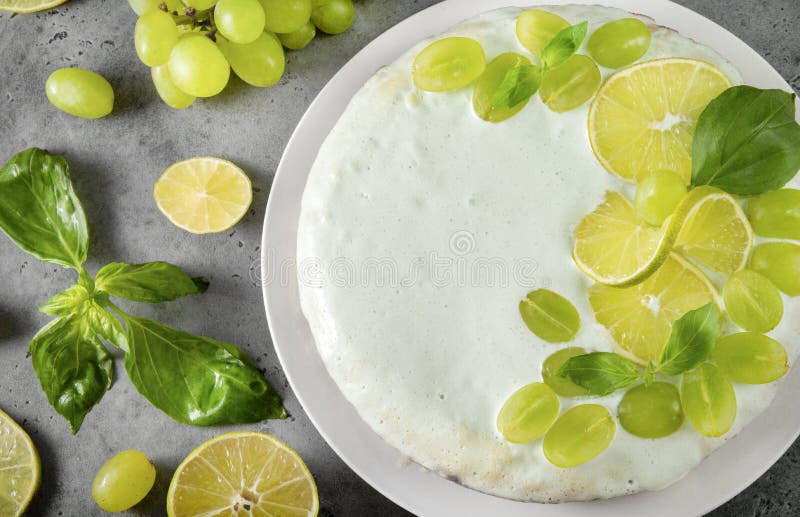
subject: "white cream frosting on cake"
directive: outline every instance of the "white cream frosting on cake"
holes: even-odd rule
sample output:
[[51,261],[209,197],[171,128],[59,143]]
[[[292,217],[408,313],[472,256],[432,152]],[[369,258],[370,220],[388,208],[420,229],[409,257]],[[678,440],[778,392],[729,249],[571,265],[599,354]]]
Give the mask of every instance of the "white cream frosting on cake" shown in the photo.
[[[553,502],[602,498],[663,488],[682,477],[769,405],[780,383],[735,386],[739,409],[734,428],[722,438],[703,438],[687,421],[676,434],[652,441],[631,436],[620,425],[610,447],[594,460],[569,470],[553,466],[543,457],[541,440],[521,445],[508,444],[495,429],[496,416],[505,399],[522,385],[541,380],[541,361],[561,347],[572,346],[612,351],[612,339],[596,321],[587,300],[588,281],[571,260],[572,230],[579,220],[601,202],[606,189],[633,191],[599,164],[591,151],[586,130],[588,104],[567,113],[553,113],[535,96],[519,114],[496,125],[476,117],[471,106],[472,86],[448,93],[426,93],[414,87],[411,72],[413,59],[431,40],[425,40],[376,73],[355,96],[320,150],[304,191],[298,234],[298,268],[302,307],[330,375],[370,427],[396,449],[419,464],[477,490],[514,499]],[[516,304],[537,287],[548,287],[575,303],[583,322],[576,340],[559,346],[542,341],[529,331],[520,318]],[[438,36],[467,36],[481,42],[488,60],[505,51],[527,52],[516,39],[515,22],[521,8],[506,8],[467,21]],[[698,58],[720,67],[735,84],[740,82],[739,72],[714,51],[641,17],[652,26],[652,45],[642,61],[664,57]],[[545,7],[573,23],[588,20],[590,34],[605,22],[633,15],[610,7],[573,5]],[[785,298],[785,314],[781,325],[770,334],[787,348],[791,363],[799,352],[800,301]],[[602,398],[561,399],[562,410],[587,401],[605,405],[614,416],[622,391]],[[601,68],[604,78],[613,71]],[[800,187],[797,177],[789,186]]]

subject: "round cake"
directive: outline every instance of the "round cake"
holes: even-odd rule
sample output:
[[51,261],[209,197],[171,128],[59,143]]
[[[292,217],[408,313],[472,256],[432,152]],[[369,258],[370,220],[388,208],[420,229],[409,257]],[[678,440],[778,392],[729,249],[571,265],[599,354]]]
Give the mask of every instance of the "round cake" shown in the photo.
[[[780,383],[750,384],[733,382],[738,407],[734,424],[720,437],[703,436],[686,419],[675,433],[654,440],[629,434],[618,421],[618,407],[625,391],[560,399],[560,412],[588,402],[606,407],[617,425],[611,444],[595,458],[567,469],[547,461],[541,439],[511,444],[497,428],[498,415],[509,396],[523,386],[542,381],[542,362],[556,351],[571,346],[610,352],[618,348],[613,332],[598,321],[587,294],[594,283],[573,261],[574,232],[581,219],[604,201],[607,190],[634,197],[635,185],[607,171],[594,154],[586,128],[591,101],[567,111],[555,111],[535,96],[513,116],[496,124],[480,118],[473,108],[473,86],[442,92],[424,91],[414,84],[414,60],[431,42],[447,37],[466,37],[480,43],[488,62],[504,52],[516,52],[538,62],[516,36],[516,22],[523,9],[507,7],[461,23],[440,36],[419,43],[373,76],[354,97],[320,149],[304,192],[298,232],[298,277],[302,307],[330,375],[367,424],[388,443],[415,462],[468,487],[501,497],[542,502],[589,500],[660,489],[680,479],[769,405]],[[637,63],[664,58],[687,58],[713,64],[733,85],[741,83],[739,72],[718,53],[642,16],[600,6],[568,5],[535,8],[556,14],[572,25],[588,20],[588,35],[610,21],[634,18],[646,23],[652,41]],[[553,290],[574,304],[582,324],[571,342],[552,343],[530,331],[517,308],[528,293],[540,289]],[[785,346],[791,364],[800,350],[800,302],[784,295],[784,315],[779,325],[767,334]],[[720,293],[725,278],[707,272]],[[616,71],[599,67],[603,80]],[[800,187],[796,177],[787,186]],[[586,54],[585,40],[577,53]]]

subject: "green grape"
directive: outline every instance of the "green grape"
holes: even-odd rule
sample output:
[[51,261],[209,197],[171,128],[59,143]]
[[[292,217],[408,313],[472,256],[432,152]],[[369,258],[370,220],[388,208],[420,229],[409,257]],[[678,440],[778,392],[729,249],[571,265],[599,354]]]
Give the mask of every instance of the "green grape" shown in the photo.
[[573,407],[562,415],[550,428],[545,435],[543,442],[543,451],[547,460],[557,467],[566,468],[574,467],[587,462],[599,455],[609,446],[616,432],[616,426],[614,420],[609,412],[604,406],[593,404],[584,404]]
[[298,30],[290,33],[278,34],[276,35],[285,48],[292,50],[299,50],[305,48],[314,38],[316,34],[316,28],[314,24],[309,21]]
[[218,0],[182,0],[186,5],[194,8],[199,11],[204,11],[214,7]]
[[140,16],[152,9],[160,9],[160,4],[166,4],[168,12],[183,12],[184,7],[180,0],[128,0],[129,5],[138,16]]
[[265,27],[265,12],[258,0],[218,0],[214,10],[214,20],[218,31],[228,40],[234,43],[245,44],[253,42],[263,34]]
[[540,95],[544,103],[552,110],[556,112],[568,111],[578,107],[593,97],[600,85],[601,77],[599,69],[592,59],[584,55],[576,54],[560,65],[545,71],[540,90]]
[[312,7],[311,19],[318,29],[329,34],[338,34],[347,30],[353,22],[355,14],[355,9],[352,0],[312,0],[313,8]]
[[150,491],[154,484],[156,473],[154,465],[150,462],[145,454],[136,450],[126,450],[114,456],[100,468],[95,477],[92,486],[92,495],[96,503],[104,510],[110,512],[120,512],[128,509],[139,503]]
[[507,119],[514,115],[527,105],[529,99],[510,108],[499,108],[494,106],[493,102],[494,96],[509,70],[517,66],[531,64],[530,60],[521,54],[508,52],[498,56],[486,65],[485,70],[476,81],[472,99],[474,112],[484,120],[492,122],[499,122]]
[[756,234],[766,237],[800,240],[800,190],[794,189],[781,189],[760,195],[749,200],[747,206],[748,217]]
[[227,60],[216,44],[206,37],[200,35],[181,38],[173,49],[168,64],[169,73],[173,82],[180,90],[196,97],[211,97],[221,92],[225,87],[228,81],[230,73],[230,67]]
[[526,299],[520,302],[519,310],[523,320],[528,328],[541,339],[552,343],[570,341],[575,337],[580,327],[580,317],[577,310],[571,302],[555,292],[545,289],[539,289],[528,294]]
[[618,417],[623,428],[633,435],[643,438],[660,438],[670,435],[680,428],[684,419],[678,389],[672,384],[664,382],[655,382],[649,385],[641,384],[628,390],[623,397],[618,407]]
[[704,436],[713,437],[722,436],[731,428],[735,420],[737,411],[737,404],[735,392],[731,382],[716,366],[710,363],[705,363],[694,369],[683,374],[680,391],[681,405],[686,416],[698,432]]
[[553,38],[556,34],[570,25],[567,21],[555,14],[541,10],[534,9],[522,12],[518,17],[516,23],[516,35],[521,44],[534,55],[541,58],[542,50]]
[[597,63],[608,68],[619,68],[632,63],[645,55],[651,45],[651,34],[646,24],[636,18],[625,18],[606,23],[592,34],[587,43],[587,50]]
[[312,0],[259,0],[262,7],[266,15],[266,29],[272,32],[284,34],[291,33],[301,30],[310,20],[312,9]]
[[788,370],[788,359],[786,350],[780,343],[765,335],[753,332],[744,332],[726,336],[718,340],[713,351],[713,359],[721,371],[734,381],[750,384],[763,384],[775,381],[785,375]]
[[635,205],[637,212],[642,219],[651,225],[660,226],[663,222],[675,209],[687,192],[686,186],[682,178],[673,171],[659,170],[648,175],[639,182],[635,196]]
[[222,38],[218,38],[218,45],[227,59],[236,74],[244,81],[254,86],[264,87],[273,85],[280,79],[284,71],[285,59],[283,48],[276,36],[271,33],[263,32],[259,38],[251,43],[243,45],[227,42]]
[[772,330],[780,321],[783,315],[783,302],[779,291],[771,281],[763,275],[751,270],[746,269],[735,272],[731,275],[723,287],[723,298],[728,315],[734,323],[746,330],[763,333]]
[[778,289],[791,296],[800,296],[800,245],[786,242],[766,242],[755,247],[750,258],[750,268],[768,278]]
[[93,119],[103,117],[112,112],[114,101],[114,92],[109,82],[102,76],[94,72],[79,68],[62,68],[54,72],[48,77],[45,87],[47,97],[54,106],[67,113],[79,117]]
[[167,65],[160,66],[151,68],[151,77],[159,95],[164,102],[171,107],[177,109],[182,109],[188,107],[195,101],[195,97],[184,92],[175,86],[169,74],[169,70]]
[[586,354],[586,351],[580,347],[567,347],[552,354],[545,359],[542,365],[542,373],[543,381],[553,389],[558,395],[566,397],[574,397],[585,396],[589,394],[588,390],[574,383],[570,380],[557,375],[557,372],[566,361],[573,357]]
[[134,31],[134,41],[137,54],[140,60],[148,66],[158,66],[166,63],[169,59],[171,51],[178,40],[178,29],[171,15],[159,10],[152,10],[144,14],[137,20]]
[[462,37],[448,37],[436,41],[430,44],[417,55],[413,64],[413,79],[416,86],[424,91],[441,92],[455,90],[468,85],[482,74],[486,66],[486,61],[483,49],[479,43],[473,39]]
[[548,385],[541,383],[532,383],[521,388],[512,394],[505,402],[498,415],[496,424],[498,430],[507,441],[514,443],[527,443],[544,435],[556,419],[560,410],[560,405],[558,397]]

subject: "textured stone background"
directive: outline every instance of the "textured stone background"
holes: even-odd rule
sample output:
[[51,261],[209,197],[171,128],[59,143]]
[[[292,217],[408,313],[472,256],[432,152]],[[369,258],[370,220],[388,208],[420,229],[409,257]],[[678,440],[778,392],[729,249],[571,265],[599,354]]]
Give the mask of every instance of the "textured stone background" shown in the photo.
[[[161,104],[149,80],[148,70],[137,61],[132,42],[135,15],[123,0],[73,0],[64,6],[34,15],[0,16],[0,162],[28,146],[39,146],[64,155],[72,166],[75,185],[88,213],[92,235],[89,268],[93,271],[111,259],[132,262],[164,259],[181,265],[193,274],[211,277],[208,293],[157,307],[125,305],[140,316],[155,316],[165,323],[241,345],[258,361],[283,396],[291,419],[240,427],[273,433],[296,448],[317,478],[324,516],[408,516],[350,471],[319,436],[288,387],[272,348],[259,287],[250,279],[251,269],[258,257],[261,227],[269,186],[282,151],[294,127],[315,94],[346,60],[380,33],[435,1],[358,0],[357,19],[350,31],[337,37],[320,37],[303,52],[289,54],[287,73],[277,86],[266,90],[252,89],[234,78],[224,94],[178,113]],[[30,515],[81,516],[101,513],[92,501],[89,487],[94,474],[107,457],[125,448],[144,449],[159,468],[155,491],[130,515],[161,515],[169,479],[180,458],[204,440],[224,430],[219,428],[194,428],[176,424],[143,400],[130,384],[119,364],[114,388],[88,416],[78,436],[72,437],[64,420],[51,409],[39,387],[26,354],[28,339],[48,320],[35,307],[74,280],[69,273],[29,258],[4,237],[0,237],[0,406],[25,427],[43,455],[44,483],[31,508]],[[202,153],[232,159],[248,171],[257,189],[251,212],[234,230],[220,235],[192,236],[172,226],[158,212],[151,198],[153,182],[170,163]],[[800,89],[800,6],[797,0],[678,0],[732,31],[766,57],[796,89]],[[48,104],[43,88],[46,77],[56,68],[75,65],[94,69],[108,78],[117,92],[115,113],[100,121],[85,121],[62,114]],[[800,515],[800,445],[796,444],[765,476],[712,515]]]

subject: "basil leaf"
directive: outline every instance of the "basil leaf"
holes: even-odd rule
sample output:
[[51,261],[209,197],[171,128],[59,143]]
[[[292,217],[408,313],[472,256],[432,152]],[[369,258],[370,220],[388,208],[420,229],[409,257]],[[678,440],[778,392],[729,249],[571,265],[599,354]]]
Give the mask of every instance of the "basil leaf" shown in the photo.
[[527,65],[523,64],[510,68],[506,73],[501,83],[495,93],[492,100],[492,106],[495,108],[512,108],[527,100],[538,91],[541,84],[542,76],[541,68],[534,65]]
[[201,277],[193,278],[189,276],[177,266],[164,262],[158,261],[139,264],[111,263],[103,267],[98,273],[95,280],[96,288],[111,295],[139,302],[157,303],[174,300],[187,295],[205,292],[209,284],[207,280]]
[[567,360],[558,371],[556,375],[570,380],[574,383],[588,390],[590,394],[599,395],[606,395],[618,389],[631,385],[640,379],[642,375],[634,363],[617,354],[609,352],[592,352],[592,353],[576,356]]
[[22,249],[40,260],[79,270],[86,259],[88,247],[88,232],[86,220],[81,204],[73,190],[66,161],[39,149],[31,148],[12,157],[0,170],[0,228]]
[[795,119],[795,108],[794,95],[780,90],[762,90],[749,86],[735,86],[725,91],[708,104],[698,120],[693,142],[692,157],[692,184],[696,186],[705,184],[712,185],[735,195],[755,195],[780,188],[796,175],[800,167],[800,128]]
[[211,425],[255,422],[272,418],[285,418],[286,414],[279,398],[250,358],[235,346],[208,338],[187,333],[148,319],[121,314],[126,326],[129,349],[125,359],[125,366],[131,380],[138,391],[154,405],[180,423],[205,426]]
[[686,313],[674,323],[669,337],[660,357],[656,372],[672,375],[679,375],[696,367],[705,362],[711,353],[716,339],[720,331],[719,314],[715,304],[711,302],[704,306]]
[[79,311],[84,302],[90,299],[91,296],[88,290],[82,285],[75,284],[52,297],[39,307],[40,311],[48,315],[55,316],[60,316],[70,314]]
[[542,63],[545,69],[554,67],[563,63],[577,52],[586,36],[588,27],[588,20],[581,23],[567,27],[558,32],[554,37],[544,48],[542,52]]
[[33,368],[50,403],[69,423],[73,434],[78,431],[86,415],[111,386],[113,375],[113,363],[107,351],[77,314],[57,318],[39,331],[30,343],[30,349]]
[[100,337],[115,346],[127,352],[128,348],[127,340],[125,330],[118,319],[95,300],[90,300],[85,306],[82,315],[92,331]]

